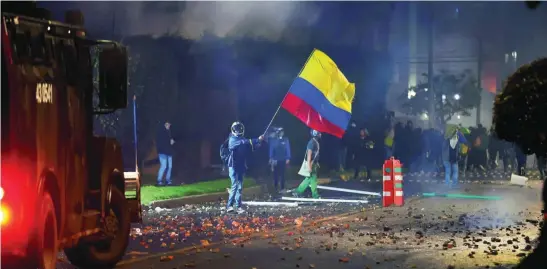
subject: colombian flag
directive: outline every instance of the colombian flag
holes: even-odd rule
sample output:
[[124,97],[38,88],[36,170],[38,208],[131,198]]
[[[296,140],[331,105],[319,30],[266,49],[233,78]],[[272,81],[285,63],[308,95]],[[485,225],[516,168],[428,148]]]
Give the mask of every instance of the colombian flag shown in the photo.
[[328,133],[340,138],[344,135],[350,120],[352,103],[355,93],[355,85],[349,82],[332,59],[320,50],[315,49],[310,56],[300,73],[291,86],[287,95],[281,105],[285,109],[303,122],[309,127],[320,132]]

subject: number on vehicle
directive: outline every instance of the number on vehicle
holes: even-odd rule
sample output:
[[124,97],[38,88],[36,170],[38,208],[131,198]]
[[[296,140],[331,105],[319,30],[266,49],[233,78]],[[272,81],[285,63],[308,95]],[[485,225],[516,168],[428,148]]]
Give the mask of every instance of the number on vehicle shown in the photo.
[[53,102],[53,85],[49,83],[38,83],[36,87],[36,99],[37,103],[48,103],[52,104]]

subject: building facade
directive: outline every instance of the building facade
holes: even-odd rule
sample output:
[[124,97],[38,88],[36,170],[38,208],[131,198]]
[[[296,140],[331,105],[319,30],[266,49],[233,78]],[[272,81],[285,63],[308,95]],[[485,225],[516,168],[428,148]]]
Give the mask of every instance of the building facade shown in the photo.
[[[457,123],[466,126],[474,126],[479,123],[488,128],[491,124],[493,102],[496,94],[502,87],[503,80],[519,66],[547,53],[546,35],[536,34],[546,30],[547,20],[542,17],[542,13],[529,14],[525,7],[513,3],[433,2],[405,2],[397,3],[391,25],[390,52],[394,60],[394,74],[387,98],[387,107],[398,115],[403,116],[400,109],[402,103],[399,97],[404,91],[425,79],[421,74],[429,74],[430,55],[433,74],[438,74],[442,69],[456,74],[469,69],[476,77],[482,90],[480,104],[477,108],[470,111],[470,116],[458,116],[451,118],[450,123]],[[426,127],[429,123],[414,116],[417,124]],[[514,19],[516,23],[508,18]]]

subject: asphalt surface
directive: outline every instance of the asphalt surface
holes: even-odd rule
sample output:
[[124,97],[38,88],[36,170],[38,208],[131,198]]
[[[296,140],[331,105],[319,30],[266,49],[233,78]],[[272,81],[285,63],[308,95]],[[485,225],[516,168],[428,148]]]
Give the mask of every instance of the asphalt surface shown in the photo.
[[[445,236],[432,231],[431,238],[438,243],[422,244],[422,248],[429,245],[425,250],[407,242],[398,247],[401,253],[387,258],[377,258],[394,249],[384,246],[377,248],[378,242],[370,243],[370,235],[375,233],[374,240],[379,241],[386,225],[394,226],[388,229],[404,231],[398,237],[413,238],[414,227],[426,227],[447,220],[446,210],[454,211],[448,216],[459,219],[453,220],[457,227],[468,229],[493,225],[506,228],[516,224],[533,225],[525,220],[539,214],[539,191],[537,186],[524,188],[479,182],[462,184],[457,190],[450,190],[431,178],[421,175],[404,186],[406,198],[425,192],[460,192],[503,196],[503,201],[450,200],[439,198],[427,199],[422,206],[411,205],[399,208],[379,209],[380,199],[369,199],[369,205],[339,204],[309,204],[296,207],[249,207],[246,214],[236,215],[226,214],[221,210],[224,206],[220,203],[214,203],[168,210],[157,208],[146,210],[143,225],[133,225],[132,236],[127,253],[118,268],[224,268],[228,265],[237,268],[336,267],[345,266],[362,268],[370,263],[370,268],[390,268],[391,260],[410,261],[420,266],[411,268],[428,268],[424,262],[436,259],[420,257],[438,248],[433,245],[442,245]],[[381,182],[338,181],[330,186],[377,192],[382,190]],[[322,198],[365,199],[363,195],[320,190]],[[325,236],[325,231],[331,231],[333,226],[338,233],[353,234],[353,241],[337,236],[336,248],[328,246],[329,236]],[[330,220],[305,229],[301,227],[328,217],[363,211],[347,219]],[[375,219],[373,224],[361,223],[370,214],[386,215]],[[61,255],[58,268],[72,268]],[[428,223],[423,220],[427,214],[442,216]],[[523,226],[518,229],[532,233],[529,237],[533,239],[534,227]],[[409,218],[410,214],[423,214],[422,218]],[[273,199],[267,196],[256,199],[264,201]],[[346,262],[347,253],[352,253]],[[258,238],[249,239],[252,234]],[[360,253],[357,260],[354,253]],[[361,255],[363,251],[371,255]],[[439,256],[429,253],[433,258]]]

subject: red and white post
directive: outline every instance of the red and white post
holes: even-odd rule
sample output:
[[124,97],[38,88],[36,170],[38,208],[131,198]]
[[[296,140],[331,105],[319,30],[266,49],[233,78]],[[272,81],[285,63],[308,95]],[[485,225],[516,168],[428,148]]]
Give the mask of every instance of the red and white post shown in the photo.
[[389,158],[391,159],[385,161],[383,167],[383,190],[382,203],[383,207],[387,207],[391,206],[394,202],[393,195],[393,182],[392,178],[393,164],[393,157]]

